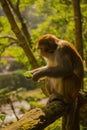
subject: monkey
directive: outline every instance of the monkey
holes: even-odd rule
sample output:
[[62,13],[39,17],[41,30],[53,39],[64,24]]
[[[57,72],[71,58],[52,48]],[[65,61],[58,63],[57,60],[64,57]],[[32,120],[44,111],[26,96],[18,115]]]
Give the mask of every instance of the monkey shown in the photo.
[[77,102],[77,99],[79,92],[82,87],[83,79],[83,75],[84,71],[83,67],[83,63],[82,59],[80,55],[72,43],[68,42],[68,41],[57,38],[55,35],[51,34],[44,34],[44,35],[40,37],[38,43],[37,47],[40,51],[41,55],[44,59],[46,62],[46,66],[40,67],[36,69],[29,71],[31,72],[33,76],[32,78],[34,81],[38,81],[41,78],[45,77],[49,86],[50,90],[49,91],[49,103],[56,100],[57,98],[59,101],[59,95],[60,97],[62,96],[65,102],[71,104],[70,107],[69,111],[65,114],[64,119],[66,123],[66,130],[73,130],[75,125],[75,120],[77,120],[79,119],[76,119]]
[[42,36],[39,39],[37,47],[40,51],[41,55],[47,63],[46,66],[37,68],[37,69],[31,71],[31,72],[33,75],[32,79],[35,81],[38,81],[40,78],[45,77],[48,81],[50,88],[50,95],[53,95],[55,98],[58,94],[62,95],[67,102],[71,102],[75,100],[78,95],[78,93],[82,86],[83,76],[83,66],[82,59],[80,55],[77,51],[73,44],[69,43],[69,42],[58,38],[52,34],[46,34]]

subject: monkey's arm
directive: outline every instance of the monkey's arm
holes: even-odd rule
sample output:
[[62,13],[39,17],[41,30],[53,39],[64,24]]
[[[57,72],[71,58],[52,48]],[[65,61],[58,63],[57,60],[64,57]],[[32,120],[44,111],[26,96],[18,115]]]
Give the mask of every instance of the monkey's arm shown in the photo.
[[43,71],[46,67],[47,69],[47,66],[42,66],[44,67],[40,67],[29,71],[29,73],[34,74],[34,73],[39,71],[43,69]]
[[73,69],[72,64],[69,58],[65,55],[64,57],[63,55],[63,57],[59,59],[58,57],[58,59],[60,63],[58,65],[54,67],[50,67],[42,68],[38,71],[37,70],[34,74],[33,72],[33,80],[36,81],[40,78],[42,77],[46,77],[45,76],[57,78],[58,77],[64,77],[71,76],[73,73]]
[[58,77],[64,77],[71,76],[73,74],[73,70],[67,67],[69,69],[65,69],[59,66],[55,66],[57,67],[47,67],[47,68],[43,70],[43,69],[34,73],[33,76],[33,80],[36,81],[40,78],[42,77],[46,77],[45,76],[57,78]]

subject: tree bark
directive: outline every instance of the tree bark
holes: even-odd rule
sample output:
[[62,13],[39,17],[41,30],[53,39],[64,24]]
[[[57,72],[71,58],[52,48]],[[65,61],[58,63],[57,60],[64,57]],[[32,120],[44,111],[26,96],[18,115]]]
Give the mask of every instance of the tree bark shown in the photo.
[[41,108],[43,109],[37,108],[32,110],[28,112],[18,121],[14,123],[6,128],[2,129],[3,130],[41,130],[45,128],[47,126],[53,122],[57,119],[61,117],[66,111],[67,107],[67,105],[65,105],[60,101],[55,102],[51,103],[48,107]]
[[82,26],[81,17],[80,4],[80,0],[72,0],[72,2],[74,13],[75,29],[75,35],[76,47],[78,51],[82,57],[83,59],[83,46],[82,33]]
[[17,4],[15,5],[17,6],[13,6],[12,1],[10,0],[8,0],[10,6],[14,12],[17,16],[20,21],[22,27],[21,30],[25,36],[30,46],[31,45],[32,45],[33,42],[32,42],[30,34],[28,31],[28,29],[25,23],[25,20],[23,18],[21,13],[20,12],[19,7],[20,1],[18,0]]
[[[62,101],[64,100],[57,100],[59,101],[54,101],[52,102],[47,106],[43,108],[39,108],[33,109],[30,111],[24,114],[24,115],[20,120],[5,128],[1,129],[2,130],[41,130],[43,129],[52,123],[57,119],[66,114],[67,110],[71,107],[70,106],[69,104],[66,104]],[[83,114],[84,105],[86,104],[87,106],[87,93],[83,93],[79,95],[78,100],[79,98],[78,102],[78,106],[76,111],[76,113],[77,111],[76,116],[78,116],[79,109],[80,111],[80,115]],[[79,128],[78,120],[76,120],[80,117],[76,117],[75,122],[75,129],[76,127],[78,128],[73,130],[78,130]],[[66,128],[66,126],[67,122],[64,123],[65,127]],[[85,108],[86,112],[85,115],[87,112],[87,108]],[[68,129],[62,129],[64,130],[68,130]],[[69,126],[67,127],[69,128]],[[72,130],[72,128],[70,129]]]
[[8,19],[11,26],[11,28],[15,34],[18,40],[20,45],[23,49],[25,53],[28,58],[30,63],[33,67],[33,68],[37,68],[38,66],[37,60],[35,58],[30,48],[26,38],[24,36],[22,32],[19,28],[12,13],[12,12],[8,3],[8,0],[0,0],[2,7]]

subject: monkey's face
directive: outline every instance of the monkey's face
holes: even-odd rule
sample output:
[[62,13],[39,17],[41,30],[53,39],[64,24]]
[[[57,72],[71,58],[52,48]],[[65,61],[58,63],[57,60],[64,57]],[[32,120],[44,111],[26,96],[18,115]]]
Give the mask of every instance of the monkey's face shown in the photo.
[[43,45],[39,45],[38,49],[39,49],[42,57],[48,57],[49,53],[47,48]]
[[52,55],[53,55],[57,47],[57,45],[54,38],[52,37],[42,37],[39,41],[38,45],[38,49],[39,49],[42,56],[48,58]]

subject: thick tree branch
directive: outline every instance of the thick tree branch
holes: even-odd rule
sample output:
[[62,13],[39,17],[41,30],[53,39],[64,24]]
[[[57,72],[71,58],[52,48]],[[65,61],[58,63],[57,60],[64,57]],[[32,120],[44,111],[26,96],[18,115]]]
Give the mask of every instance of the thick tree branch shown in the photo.
[[30,111],[25,114],[21,119],[10,126],[4,129],[1,130],[20,130],[18,129],[23,130],[41,130],[45,128],[47,126],[53,122],[57,119],[61,117],[66,111],[67,109],[67,105],[64,105],[62,102],[59,101],[51,103],[48,107],[44,107],[43,109],[37,108]]
[[37,61],[32,52],[26,39],[24,35],[20,29],[19,28],[12,13],[11,9],[9,5],[8,0],[0,0],[1,4],[2,7],[8,19],[11,26],[11,28],[15,34],[20,44],[20,45],[23,49],[31,64],[35,69],[36,67],[37,69],[38,65]]
[[[12,0],[8,0],[10,6],[13,10],[14,12],[17,16],[20,21],[22,28],[21,29],[24,34],[26,37],[27,40],[30,45],[32,44],[31,36],[30,35],[27,27],[24,19],[19,9],[20,0],[17,0],[16,6],[13,6],[12,2],[10,1]],[[27,35],[25,35],[25,34],[26,34]]]
[[[57,119],[64,115],[67,111],[69,107],[69,104],[66,104],[62,101],[64,100],[57,100],[59,101],[55,101],[51,103],[47,106],[43,108],[40,109],[40,108],[33,109],[25,114],[20,120],[7,127],[1,130],[41,130],[43,129],[52,123]],[[79,95],[79,102],[80,116],[81,114],[85,104],[87,105],[87,93],[85,92],[80,94]],[[87,108],[86,111],[87,113]]]

